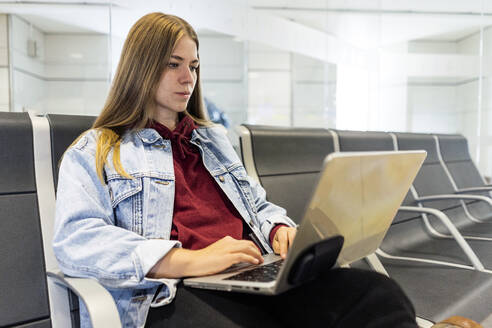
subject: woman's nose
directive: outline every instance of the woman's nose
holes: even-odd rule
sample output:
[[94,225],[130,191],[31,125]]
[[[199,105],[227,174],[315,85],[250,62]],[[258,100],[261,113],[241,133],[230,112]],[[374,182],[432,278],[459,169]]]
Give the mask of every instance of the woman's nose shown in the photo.
[[188,83],[192,83],[193,84],[195,80],[195,76],[194,73],[191,68],[187,67],[184,67],[180,75],[180,82],[184,84]]

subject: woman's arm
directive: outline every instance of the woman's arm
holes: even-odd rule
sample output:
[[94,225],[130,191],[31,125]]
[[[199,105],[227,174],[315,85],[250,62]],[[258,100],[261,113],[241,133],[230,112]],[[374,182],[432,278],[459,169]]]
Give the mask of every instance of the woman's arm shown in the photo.
[[253,264],[259,264],[263,262],[261,254],[253,242],[246,240],[237,240],[229,236],[227,236],[200,250],[190,250],[179,248],[175,248],[171,250],[151,269],[147,275],[150,278],[176,278],[207,275],[217,273],[222,271],[234,264],[241,262],[247,262]]
[[[269,240],[270,233],[277,225],[281,224],[295,229],[296,225],[288,216],[285,209],[266,200],[266,193],[263,187],[255,180],[250,177],[248,177],[250,184],[252,193],[257,211],[257,218],[262,232],[266,240]],[[281,229],[278,229],[276,236],[277,236]],[[274,242],[271,246],[275,249]]]
[[95,168],[94,151],[84,146],[88,143],[84,136],[76,146],[69,149],[65,154],[60,168],[57,194],[55,228],[53,244],[54,251],[60,267],[65,274],[78,277],[91,277],[96,279],[106,286],[115,288],[124,287],[143,287],[147,284],[154,284],[143,279],[149,270],[165,255],[174,248],[180,246],[178,241],[154,239],[147,239],[134,232],[116,226],[112,205],[107,186],[103,185],[97,175]]

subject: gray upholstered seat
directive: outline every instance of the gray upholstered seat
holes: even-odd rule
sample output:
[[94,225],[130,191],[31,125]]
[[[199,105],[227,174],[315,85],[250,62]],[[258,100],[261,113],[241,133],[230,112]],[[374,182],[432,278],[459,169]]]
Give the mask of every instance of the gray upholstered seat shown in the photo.
[[[76,138],[83,132],[90,129],[96,117],[92,116],[66,115],[49,114],[45,116],[49,122],[50,128],[52,162],[54,185],[56,190],[58,179],[58,174],[59,164],[65,151]],[[77,296],[72,291],[68,292],[72,324],[72,327],[76,328],[80,326],[79,306],[79,301]]]
[[[332,135],[327,129],[320,129],[292,128],[245,125],[242,127],[251,135],[250,140],[241,136],[241,144],[246,168],[251,176],[251,169],[255,170],[260,183],[266,189],[268,200],[285,208],[289,216],[296,222],[300,221],[315,186],[316,179],[321,169],[324,157],[334,151],[334,143]],[[244,158],[245,142],[250,142],[254,153],[254,167],[250,168]]]
[[[414,182],[415,189],[419,197],[442,195],[455,195],[455,190],[439,160],[436,144],[435,136],[424,134],[413,134],[397,133],[398,149],[404,150],[425,149],[427,153],[427,157],[421,169]],[[437,219],[433,216],[429,216],[429,224],[435,231],[433,239],[423,243],[414,237],[410,240],[415,243],[422,243],[418,254],[399,248],[399,254],[406,256],[415,256],[419,254],[435,260],[442,260],[451,259],[451,262],[465,264],[470,263],[459,246],[450,239],[436,239],[437,234],[449,235],[449,230]],[[422,204],[427,207],[436,208],[446,214],[461,233],[465,235],[472,231],[481,236],[492,236],[492,225],[487,223],[477,223],[472,221],[467,217],[459,199],[427,201]],[[490,249],[491,245],[490,241],[474,240],[467,239],[468,243],[486,268],[492,269],[492,253]],[[402,228],[410,223],[403,223],[401,229],[400,236],[404,235],[410,228]],[[439,242],[439,247],[435,245]]]
[[[440,320],[450,315],[458,313],[481,320],[489,314],[488,305],[474,304],[474,298],[480,298],[489,305],[492,300],[490,296],[485,297],[481,294],[483,290],[492,291],[492,282],[490,274],[464,269],[453,268],[440,265],[382,258],[382,262],[390,275],[400,283],[415,304],[419,316],[435,321]],[[425,257],[429,254],[434,254],[435,259],[471,264],[459,247],[455,252],[460,254],[457,261],[453,256],[440,257],[439,252],[440,245],[444,248],[449,244],[457,244],[452,240],[438,241],[443,243],[434,245],[435,240],[426,231],[420,213],[409,213],[399,211],[382,245],[383,250],[390,254],[400,256]],[[394,140],[390,134],[382,132],[336,131],[338,145],[335,145],[342,151],[387,151],[394,150]],[[411,206],[417,204],[410,192],[405,199],[403,205]],[[465,297],[469,302],[455,303],[453,299],[457,294]],[[359,261],[351,266],[362,268],[367,268],[363,261]],[[456,285],[456,281],[462,281],[455,290],[448,288],[450,284]],[[255,151],[255,159],[257,155]]]
[[93,327],[116,327],[121,326],[117,310],[112,297],[101,285],[91,279],[72,278],[66,277],[60,272],[51,245],[53,236],[55,204],[49,124],[45,117],[31,113],[0,113],[0,157],[3,161],[0,170],[0,211],[1,215],[0,228],[2,232],[1,245],[0,285],[2,292],[0,299],[0,326],[5,327],[49,327],[71,327],[71,322],[68,307],[67,289],[72,290],[82,297],[90,313]]
[[388,133],[375,131],[354,131],[338,130],[334,130],[338,136],[339,150],[343,152],[352,151],[390,151],[395,150],[394,142],[392,137]]
[[70,144],[83,132],[91,128],[92,125],[96,118],[95,116],[65,115],[53,114],[49,114],[45,116],[49,120],[50,127],[52,158],[53,175],[55,188],[56,189],[58,178],[58,173],[59,163],[63,154]]
[[[490,197],[490,192],[492,189],[492,185],[487,185],[478,169],[474,163],[470,155],[466,138],[461,135],[437,135],[439,142],[439,147],[443,164],[448,171],[458,193],[469,194],[475,194]],[[490,205],[483,202],[467,201],[467,208],[472,216],[485,221],[492,220],[492,211]]]
[[[402,150],[425,149],[428,153],[426,160],[414,182],[415,189],[419,197],[442,195],[455,195],[455,197],[474,197],[469,195],[457,194],[453,184],[440,161],[435,137],[431,135],[409,134],[397,134],[398,144],[398,148]],[[472,235],[478,237],[492,237],[492,223],[478,223],[473,221],[468,217],[466,212],[459,199],[453,199],[451,200],[425,201],[425,206],[435,208],[441,210],[448,215],[459,230],[465,235]],[[481,208],[489,213],[492,212],[492,207],[481,200],[480,204],[472,204],[471,208]],[[432,222],[435,229],[441,233],[446,234],[446,229],[437,221]],[[483,259],[484,262],[488,262],[492,268],[492,252],[487,253],[482,256],[489,258],[490,262]],[[489,247],[487,243],[477,242],[476,248]],[[469,199],[464,199],[470,203],[478,203]]]
[[1,234],[0,243],[0,327],[9,327],[23,324],[23,327],[51,327],[50,311],[48,300],[48,293],[38,208],[37,203],[32,134],[31,124],[27,113],[0,113],[0,157],[1,161],[0,172],[0,230]]

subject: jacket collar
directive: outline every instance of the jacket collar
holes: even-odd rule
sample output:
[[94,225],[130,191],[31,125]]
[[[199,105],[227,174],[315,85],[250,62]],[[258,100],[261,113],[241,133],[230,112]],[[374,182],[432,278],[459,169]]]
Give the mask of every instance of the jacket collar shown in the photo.
[[149,128],[145,128],[137,131],[136,134],[142,141],[144,143],[148,144],[152,144],[158,141],[163,139],[157,131],[153,129]]
[[[148,144],[152,144],[158,141],[163,139],[157,131],[153,129],[149,128],[145,128],[137,131],[136,134],[142,141],[143,143]],[[192,131],[191,141],[199,140],[199,142],[206,142],[204,143],[210,142],[208,136],[208,127],[199,127]]]

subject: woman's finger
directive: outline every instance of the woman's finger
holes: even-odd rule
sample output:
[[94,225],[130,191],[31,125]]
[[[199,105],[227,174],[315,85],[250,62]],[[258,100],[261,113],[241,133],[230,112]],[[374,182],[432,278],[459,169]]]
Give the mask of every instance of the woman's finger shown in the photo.
[[272,244],[273,249],[275,254],[280,254],[280,246],[278,241],[275,237]]
[[288,247],[288,238],[286,230],[283,226],[282,228],[281,228],[277,231],[276,236],[278,239],[279,244],[280,248],[280,256],[285,259],[287,253]]
[[223,249],[224,252],[229,253],[242,253],[247,254],[259,260],[260,264],[261,262],[262,264],[263,260],[261,253],[254,243],[250,241],[246,240],[235,240],[235,242],[232,242],[228,244],[226,249]]
[[296,235],[296,231],[298,231],[294,228],[288,228],[288,236],[289,246],[288,244],[289,250],[292,245],[294,241]]
[[250,255],[243,253],[234,253],[229,255],[231,263],[230,265],[236,264],[241,262],[245,262],[253,264],[258,264],[260,263],[259,259],[256,258]]

